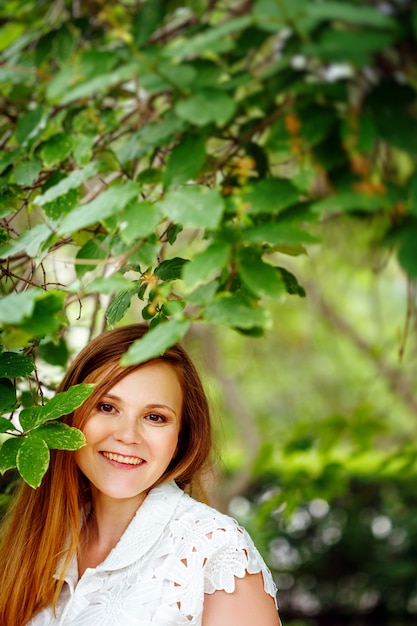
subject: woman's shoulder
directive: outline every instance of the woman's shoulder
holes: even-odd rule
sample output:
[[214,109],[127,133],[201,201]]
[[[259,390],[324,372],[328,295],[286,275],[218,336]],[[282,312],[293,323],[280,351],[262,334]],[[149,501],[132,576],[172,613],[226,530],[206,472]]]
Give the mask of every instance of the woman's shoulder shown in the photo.
[[205,593],[212,593],[217,590],[224,590],[230,593],[234,591],[236,578],[243,578],[247,573],[252,574],[263,573],[265,592],[275,597],[276,589],[270,572],[248,532],[232,517],[206,504],[199,502],[184,493],[170,525],[170,532],[181,558],[187,561],[200,559],[204,570],[205,582]]
[[164,517],[166,522],[168,518],[166,514],[167,510],[171,508],[172,514],[170,521],[175,526],[178,524],[185,528],[188,526],[197,527],[201,530],[205,528],[215,529],[217,527],[222,528],[224,531],[241,532],[241,528],[235,519],[213,507],[192,497],[181,489],[173,482],[169,482],[160,485],[152,490],[145,504],[149,504],[149,510],[155,516],[155,510],[158,506],[165,512]]
[[207,557],[216,553],[227,551],[244,553],[247,560],[253,558],[258,561],[260,556],[248,532],[235,519],[211,506],[196,500],[184,493],[169,526],[169,530],[176,543],[185,543],[193,546],[193,550],[204,550]]
[[221,529],[224,532],[241,533],[243,529],[236,520],[227,514],[222,512],[210,505],[199,501],[184,493],[177,511],[177,519],[181,518],[185,521],[201,528]]
[[[173,482],[159,486],[153,493],[164,510],[164,532],[165,540],[172,542],[182,552],[189,548],[195,552],[204,552],[207,558],[218,552],[225,553],[225,550],[244,553],[246,559],[258,563],[262,560],[248,532],[235,519],[211,506],[195,499],[181,490]],[[154,522],[158,515],[154,508]]]
[[[206,593],[211,594],[220,589],[232,594],[237,578],[242,578],[247,574],[263,574],[265,592],[275,597],[276,589],[269,570],[247,531],[232,517],[204,503],[198,501],[186,494],[173,483],[160,485],[154,493],[155,498],[167,504],[170,500],[174,504],[170,510],[172,514],[165,513],[165,518],[163,538],[155,552],[161,557],[161,567],[168,567],[170,577],[176,577],[192,587],[199,586]],[[165,558],[169,554],[171,558]]]

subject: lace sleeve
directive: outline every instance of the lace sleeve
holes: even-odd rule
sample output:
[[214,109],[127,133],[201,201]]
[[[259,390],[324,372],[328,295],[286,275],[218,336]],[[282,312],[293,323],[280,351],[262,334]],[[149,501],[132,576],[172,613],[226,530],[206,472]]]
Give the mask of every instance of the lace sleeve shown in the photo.
[[277,590],[271,574],[248,533],[242,527],[229,525],[217,530],[211,537],[211,541],[214,542],[215,547],[205,565],[205,593],[211,594],[218,590],[223,590],[231,594],[235,589],[235,579],[244,577],[246,573],[253,574],[262,573],[265,592],[272,596],[276,602],[276,594]]

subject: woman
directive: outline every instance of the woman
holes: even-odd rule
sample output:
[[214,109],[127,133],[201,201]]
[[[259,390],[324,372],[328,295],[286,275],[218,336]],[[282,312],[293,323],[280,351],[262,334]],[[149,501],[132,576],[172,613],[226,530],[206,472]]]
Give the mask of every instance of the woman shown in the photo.
[[200,379],[187,353],[177,344],[159,358],[140,365],[122,367],[119,360],[131,344],[148,332],[145,325],[135,324],[104,333],[85,347],[72,364],[58,390],[63,392],[76,383],[96,383],[93,393],[81,407],[62,420],[84,432],[88,444],[76,452],[51,450],[51,463],[41,485],[36,491],[24,483],[9,514],[0,553],[0,625],[5,626],[118,626],[197,626],[254,626],[279,626],[275,600],[275,588],[270,574],[248,535],[233,520],[191,497],[200,491],[200,476],[208,463],[211,445],[209,408]]

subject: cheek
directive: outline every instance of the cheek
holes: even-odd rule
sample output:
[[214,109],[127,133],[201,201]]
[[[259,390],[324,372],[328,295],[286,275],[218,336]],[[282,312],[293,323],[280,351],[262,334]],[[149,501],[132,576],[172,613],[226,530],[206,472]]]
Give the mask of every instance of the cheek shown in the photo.
[[179,447],[179,433],[175,433],[175,434],[172,438],[170,445],[171,454],[171,458],[174,458],[176,455],[178,451]]
[[77,466],[84,474],[84,470],[88,463],[90,452],[90,450],[88,446],[85,446],[74,452],[76,453],[74,457]]
[[178,432],[163,433],[165,434],[161,438],[161,433],[156,430],[148,433],[148,437],[144,437],[144,441],[155,456],[159,456],[163,462],[168,458],[171,460],[175,456],[179,447],[178,442]]
[[91,445],[98,440],[104,436],[104,426],[102,420],[101,420],[94,416],[90,416],[85,422],[81,428],[81,430],[86,438],[87,442]]

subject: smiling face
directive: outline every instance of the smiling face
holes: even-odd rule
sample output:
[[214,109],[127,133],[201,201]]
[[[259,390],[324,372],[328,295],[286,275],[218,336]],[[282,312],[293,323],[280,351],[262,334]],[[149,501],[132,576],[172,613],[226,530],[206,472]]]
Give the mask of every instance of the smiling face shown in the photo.
[[90,482],[94,500],[132,500],[139,506],[152,486],[161,478],[176,452],[180,428],[183,398],[183,392],[174,367],[162,361],[152,361],[128,374],[107,391],[98,399],[82,427],[88,444],[75,453],[76,462],[79,468]]

